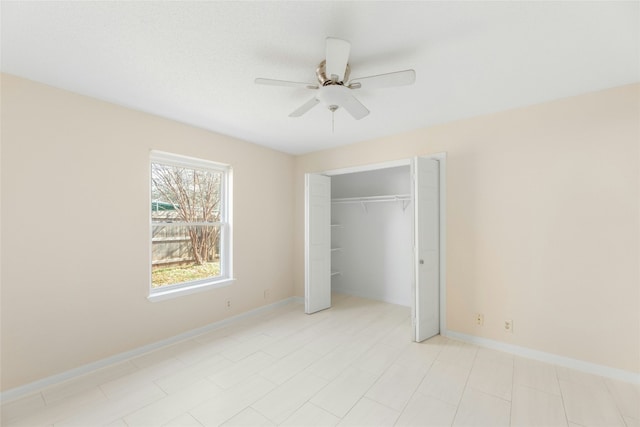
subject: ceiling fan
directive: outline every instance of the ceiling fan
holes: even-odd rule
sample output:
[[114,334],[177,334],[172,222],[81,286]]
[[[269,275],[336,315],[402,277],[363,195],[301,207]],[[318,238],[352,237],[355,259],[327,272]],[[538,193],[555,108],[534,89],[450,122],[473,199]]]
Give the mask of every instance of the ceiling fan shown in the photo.
[[361,89],[374,89],[406,85],[412,85],[415,81],[415,71],[412,69],[365,77],[349,79],[351,70],[348,62],[351,46],[348,41],[336,38],[328,37],[326,41],[326,59],[321,62],[316,69],[317,83],[309,83],[260,78],[255,79],[255,84],[295,87],[300,87],[315,91],[314,96],[290,114],[289,117],[300,117],[321,102],[333,113],[339,108],[343,108],[357,120],[361,119],[369,114],[369,110],[352,94],[352,90]]

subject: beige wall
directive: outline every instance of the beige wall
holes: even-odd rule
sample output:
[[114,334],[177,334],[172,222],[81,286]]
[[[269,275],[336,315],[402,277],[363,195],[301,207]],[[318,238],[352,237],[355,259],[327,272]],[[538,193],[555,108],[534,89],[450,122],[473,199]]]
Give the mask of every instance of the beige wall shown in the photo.
[[[447,326],[451,330],[633,372],[640,372],[639,183],[640,107],[640,85],[636,84],[539,105],[451,123],[394,136],[302,156],[296,159],[295,267],[296,295],[303,295],[303,174],[315,172],[447,151]],[[506,334],[502,329],[504,319],[514,319],[514,334]],[[484,327],[475,326],[474,313],[484,313]]]
[[[2,391],[176,335],[189,330],[293,295],[292,271],[293,157],[242,141],[2,74],[2,283],[1,306]],[[155,303],[148,302],[149,228],[148,163],[151,148],[231,164],[234,172],[234,262],[236,282],[231,286]],[[266,287],[271,290],[271,301],[263,300]],[[224,300],[232,299],[232,310],[224,309]]]
[[[303,295],[303,173],[393,160],[446,151],[448,155],[447,321],[449,329],[633,372],[640,372],[639,195],[640,85],[627,86],[536,106],[451,123],[296,158],[227,137],[2,74],[1,192],[2,200],[1,305],[2,391],[154,342],[294,294]],[[148,203],[148,164],[148,153],[152,148],[231,164],[234,169],[235,285],[156,303],[148,303]],[[503,319],[514,319],[515,333],[507,336],[501,329]],[[476,311],[485,314],[485,326],[476,327],[473,320]],[[227,312],[223,306],[225,299],[232,298],[233,308]],[[271,301],[262,299],[265,288],[271,289]]]

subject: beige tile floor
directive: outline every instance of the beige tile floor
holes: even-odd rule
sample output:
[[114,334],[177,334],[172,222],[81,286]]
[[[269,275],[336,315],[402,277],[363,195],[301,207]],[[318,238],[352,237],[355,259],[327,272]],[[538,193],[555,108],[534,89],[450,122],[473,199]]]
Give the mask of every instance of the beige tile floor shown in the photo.
[[342,295],[335,295],[332,309],[309,316],[304,314],[301,303],[293,303],[176,344],[100,370],[2,405],[2,426],[271,426],[395,425],[400,426],[640,426],[640,387],[482,348],[438,336],[419,344],[410,342],[408,308]]

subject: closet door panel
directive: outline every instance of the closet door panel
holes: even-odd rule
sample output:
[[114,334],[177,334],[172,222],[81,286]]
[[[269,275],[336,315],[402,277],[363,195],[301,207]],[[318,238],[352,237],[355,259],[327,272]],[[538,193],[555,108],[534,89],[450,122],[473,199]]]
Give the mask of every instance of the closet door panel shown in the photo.
[[331,230],[330,226],[331,204],[331,182],[329,177],[317,174],[306,174],[305,229],[305,312],[309,314],[329,308],[331,304]]
[[438,334],[440,329],[439,320],[439,280],[440,276],[439,267],[440,262],[439,257],[439,164],[437,160],[424,158],[416,158],[414,162],[414,186],[415,216],[414,220],[415,232],[415,280],[413,313],[415,317],[415,341],[419,342]]

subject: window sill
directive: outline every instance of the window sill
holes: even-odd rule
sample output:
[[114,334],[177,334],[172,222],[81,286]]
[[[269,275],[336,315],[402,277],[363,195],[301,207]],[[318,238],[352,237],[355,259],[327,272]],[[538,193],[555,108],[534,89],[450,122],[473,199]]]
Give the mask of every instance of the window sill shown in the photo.
[[229,278],[200,284],[196,284],[192,286],[163,290],[157,290],[152,292],[147,298],[150,302],[155,302],[191,294],[228,286],[232,284],[237,279],[233,278]]

